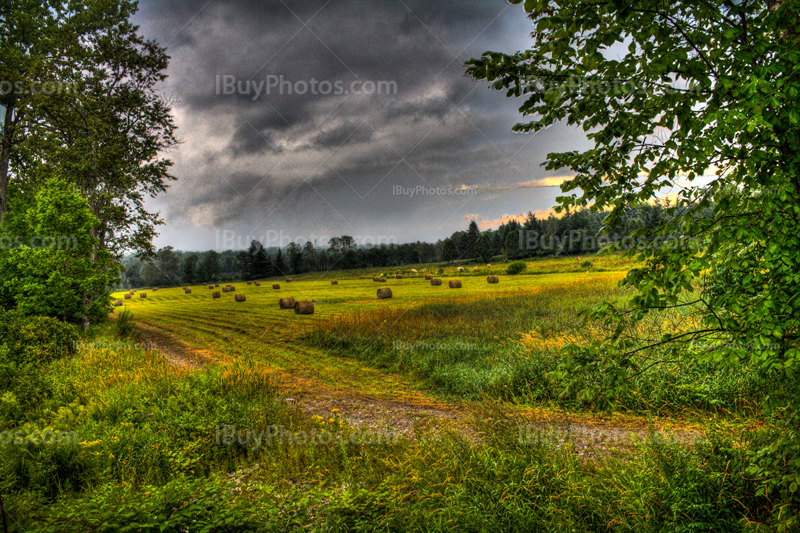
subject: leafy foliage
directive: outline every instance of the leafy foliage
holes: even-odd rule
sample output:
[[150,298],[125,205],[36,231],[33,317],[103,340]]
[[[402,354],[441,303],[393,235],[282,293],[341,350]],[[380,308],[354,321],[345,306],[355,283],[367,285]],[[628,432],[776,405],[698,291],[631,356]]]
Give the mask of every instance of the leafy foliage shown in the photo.
[[[562,185],[561,208],[568,210],[583,206],[610,211],[603,224],[606,233],[616,229],[627,207],[651,201],[663,190],[677,190],[674,204],[667,208],[667,219],[654,226],[635,229],[630,235],[656,237],[672,233],[681,236],[671,247],[651,241],[626,253],[644,264],[630,271],[622,284],[637,291],[623,306],[600,305],[592,315],[613,325],[613,332],[603,343],[569,347],[561,375],[603,372],[605,377],[586,389],[586,394],[611,401],[631,387],[632,378],[659,362],[694,356],[722,362],[735,370],[746,361],[785,387],[796,383],[796,368],[800,358],[800,299],[797,294],[800,235],[799,66],[800,1],[739,1],[715,0],[698,2],[545,0],[526,0],[523,5],[534,26],[532,48],[512,55],[490,52],[469,62],[468,73],[515,97],[525,97],[521,112],[534,120],[514,126],[514,131],[537,131],[561,121],[582,127],[594,145],[590,150],[548,154],[547,169],[571,169],[576,175]],[[646,316],[681,306],[690,307],[698,319],[653,338],[631,334]],[[784,394],[769,407],[787,425],[782,444],[800,450],[800,402]],[[798,470],[773,470],[771,474],[758,470],[784,489],[800,485]]]
[[515,275],[521,273],[527,269],[527,263],[523,261],[514,261],[508,265],[507,269],[507,273],[511,275]]
[[2,237],[14,245],[0,252],[0,268],[6,272],[0,285],[0,300],[5,306],[18,308],[23,314],[56,317],[75,324],[93,323],[105,319],[111,307],[108,287],[116,279],[118,267],[112,260],[109,252],[99,246],[93,235],[93,228],[97,221],[89,209],[88,203],[73,186],[58,178],[50,178],[36,196],[34,206],[30,208],[23,219],[15,217],[4,221]]

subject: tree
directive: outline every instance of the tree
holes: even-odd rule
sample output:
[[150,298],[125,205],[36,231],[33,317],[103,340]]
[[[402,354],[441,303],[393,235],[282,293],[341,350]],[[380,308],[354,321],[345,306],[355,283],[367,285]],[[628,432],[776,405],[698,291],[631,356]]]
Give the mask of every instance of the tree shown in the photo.
[[474,257],[476,256],[475,249],[480,235],[480,231],[475,220],[474,219],[469,222],[467,231],[464,238],[464,246],[462,252],[462,257],[467,258]]
[[449,262],[452,262],[457,260],[459,256],[459,251],[452,239],[447,239],[443,242],[442,249],[442,259]]
[[486,263],[490,262],[494,254],[492,239],[488,233],[484,232],[479,238],[474,250],[474,254],[481,262]]
[[303,246],[302,252],[305,265],[305,270],[309,271],[313,271],[317,269],[317,259],[316,250],[313,243],[311,241],[307,241]]
[[142,268],[142,285],[150,287],[165,285],[168,281],[156,264],[151,261],[146,262]]
[[298,244],[291,242],[287,247],[287,254],[290,268],[293,274],[299,274],[303,272],[303,263],[302,248]]
[[520,248],[520,230],[514,229],[507,233],[505,241],[505,252],[509,260],[517,259],[522,256],[522,251]]
[[138,259],[134,259],[125,267],[124,278],[125,285],[130,288],[133,288],[142,286],[142,262]]
[[503,253],[503,248],[504,242],[503,237],[500,231],[494,231],[492,237],[492,242],[494,255],[499,255]]
[[221,270],[219,255],[216,251],[210,249],[204,256],[202,260],[202,270],[205,276],[205,281],[218,281]]
[[[164,81],[168,58],[164,49],[137,34],[138,27],[128,22],[137,10],[136,2],[121,0],[102,2],[77,1],[68,3],[49,1],[39,8],[25,0],[16,0],[3,6],[3,37],[14,37],[13,49],[3,56],[3,79],[19,80],[29,85],[38,78],[63,84],[51,94],[33,89],[21,95],[13,91],[1,102],[5,109],[3,136],[3,161],[11,163],[11,168],[0,164],[0,210],[9,200],[5,185],[11,177],[24,186],[16,190],[37,189],[51,168],[58,168],[64,178],[76,184],[98,220],[92,232],[102,247],[119,256],[125,250],[135,250],[142,258],[153,258],[155,226],[162,223],[157,214],[148,212],[143,205],[146,199],[166,190],[171,162],[160,154],[177,144],[170,104],[156,93],[155,86]],[[30,26],[31,31],[16,30],[17,24]]]
[[[606,405],[633,385],[631,377],[662,361],[690,358],[738,369],[749,362],[774,389],[789,392],[764,403],[766,410],[781,410],[786,432],[759,453],[750,476],[773,480],[774,487],[785,494],[800,483],[800,473],[774,457],[786,453],[796,458],[800,445],[800,403],[794,369],[800,361],[800,302],[796,288],[800,225],[800,75],[799,17],[798,0],[667,2],[643,0],[632,1],[527,0],[524,7],[534,24],[533,48],[510,55],[490,52],[468,62],[468,74],[511,96],[526,96],[520,111],[534,120],[514,126],[515,132],[539,131],[562,120],[583,127],[593,145],[589,150],[548,154],[546,169],[570,169],[576,175],[561,186],[560,209],[566,211],[587,206],[594,212],[608,210],[603,229],[607,233],[618,228],[628,208],[652,202],[660,191],[683,181],[674,204],[664,208],[664,217],[633,230],[632,238],[644,237],[643,246],[622,251],[644,263],[628,273],[622,284],[637,291],[622,307],[609,303],[598,306],[592,316],[608,321],[614,333],[601,344],[569,347],[561,370],[586,400]],[[679,308],[691,311],[697,319],[642,339],[635,327],[645,318]],[[660,236],[673,236],[671,247],[657,242]],[[586,381],[589,372],[601,375]]]
[[175,286],[181,283],[182,274],[180,258],[171,246],[167,246],[158,250],[157,254],[157,266],[162,275],[163,279],[162,284]]
[[247,279],[266,278],[272,276],[272,262],[264,246],[258,240],[253,240],[248,250],[247,267]]
[[334,261],[338,260],[341,254],[342,242],[341,237],[334,237],[329,240],[328,245],[328,249]]
[[[39,107],[44,99],[35,95],[34,87],[43,80],[56,82],[58,70],[64,66],[64,55],[55,52],[66,43],[56,40],[56,33],[69,18],[70,14],[61,9],[55,9],[64,2],[28,0],[17,0],[0,4],[0,40],[3,44],[0,54],[0,80],[9,85],[0,92],[1,129],[0,146],[0,222],[9,209],[8,188],[12,166],[21,166],[26,158],[21,146],[27,138],[26,131],[30,115],[39,115]],[[71,25],[71,31],[63,32],[71,37],[83,36],[78,23],[81,19],[77,16]]]
[[287,270],[283,257],[282,250],[279,248],[275,259],[274,266],[275,275],[280,276],[286,276]]
[[0,288],[0,300],[4,307],[14,307],[23,314],[55,317],[67,322],[81,325],[85,328],[104,319],[111,309],[109,286],[118,279],[119,267],[107,251],[97,249],[97,243],[91,232],[96,221],[85,200],[72,185],[60,178],[50,178],[36,195],[34,205],[27,212],[23,220],[4,220],[2,239],[15,245],[0,252],[0,270],[4,272]]
[[183,263],[183,281],[188,284],[192,284],[200,281],[199,276],[199,259],[196,254],[192,254],[185,259]]

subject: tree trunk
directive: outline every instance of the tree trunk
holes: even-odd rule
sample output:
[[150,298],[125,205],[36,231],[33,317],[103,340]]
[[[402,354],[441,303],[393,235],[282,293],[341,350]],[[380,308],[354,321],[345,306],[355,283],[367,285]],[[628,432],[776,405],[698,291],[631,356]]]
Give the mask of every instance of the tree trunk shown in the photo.
[[12,121],[13,107],[6,107],[3,114],[2,135],[2,139],[0,139],[0,222],[8,209],[8,199],[9,163],[12,149],[13,131],[13,125]]

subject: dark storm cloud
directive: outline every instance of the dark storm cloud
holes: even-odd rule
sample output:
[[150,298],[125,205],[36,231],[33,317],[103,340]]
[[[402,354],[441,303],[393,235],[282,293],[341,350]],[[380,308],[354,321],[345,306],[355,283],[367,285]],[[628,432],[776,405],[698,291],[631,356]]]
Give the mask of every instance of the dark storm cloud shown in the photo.
[[355,144],[369,141],[373,137],[374,131],[370,126],[352,121],[349,121],[343,124],[314,135],[311,142],[316,146],[322,148],[337,148],[343,145]]
[[[325,220],[351,233],[354,222],[374,227],[391,223],[402,239],[440,238],[420,229],[423,214],[440,205],[453,221],[447,232],[460,227],[463,214],[451,212],[458,203],[431,199],[420,204],[392,193],[394,185],[477,186],[487,182],[522,183],[545,176],[538,166],[547,152],[564,146],[552,133],[538,139],[510,134],[510,128],[519,118],[515,103],[464,76],[464,61],[489,49],[513,52],[526,45],[530,25],[519,8],[498,0],[251,0],[144,0],[137,18],[144,34],[167,47],[172,59],[164,92],[176,98],[175,111],[185,143],[175,156],[178,180],[162,207],[168,220],[214,228],[221,224],[245,227],[282,218],[285,225],[310,223],[310,212],[327,212]],[[385,83],[386,94],[350,93],[352,82]],[[311,81],[337,83],[346,91],[310,91]],[[235,80],[234,94],[224,94],[226,80]],[[397,230],[397,221],[406,219],[405,229]],[[482,213],[489,220],[503,213]],[[519,191],[511,200],[521,201]]]

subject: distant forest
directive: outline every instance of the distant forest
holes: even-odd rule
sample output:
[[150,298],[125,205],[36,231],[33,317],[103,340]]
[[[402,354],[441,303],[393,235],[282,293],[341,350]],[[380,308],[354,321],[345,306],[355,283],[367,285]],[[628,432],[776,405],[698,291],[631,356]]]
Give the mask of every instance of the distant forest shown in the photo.
[[[493,230],[480,231],[475,221],[471,221],[466,230],[453,233],[449,238],[432,243],[420,242],[360,246],[352,237],[343,236],[330,239],[326,247],[317,247],[311,242],[300,244],[292,242],[285,248],[265,248],[259,241],[253,241],[248,250],[234,251],[183,252],[169,246],[158,250],[155,261],[142,261],[134,256],[127,256],[124,261],[125,271],[122,282],[124,287],[164,286],[223,281],[259,279],[313,272],[374,267],[389,267],[438,262],[488,263],[492,261],[510,260],[558,255],[592,254],[605,245],[604,241],[596,238],[601,231],[606,213],[584,209],[557,216],[551,215],[545,219],[538,219],[530,212],[523,223],[512,220]],[[626,236],[636,229],[650,230],[656,228],[665,216],[666,204],[655,204],[628,209],[614,231]]]

